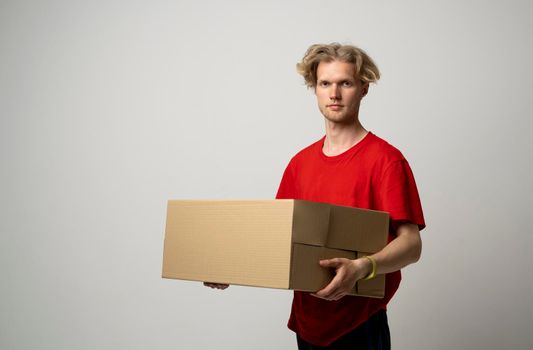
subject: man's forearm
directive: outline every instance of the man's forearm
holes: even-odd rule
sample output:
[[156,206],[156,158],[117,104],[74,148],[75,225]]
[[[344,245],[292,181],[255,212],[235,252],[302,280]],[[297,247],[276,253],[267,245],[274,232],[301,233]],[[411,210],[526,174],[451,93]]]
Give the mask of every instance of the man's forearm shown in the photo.
[[397,230],[397,237],[380,251],[372,255],[376,262],[377,268],[376,274],[383,274],[396,271],[419,260],[421,254],[422,244],[418,226],[410,223],[406,223],[399,226]]

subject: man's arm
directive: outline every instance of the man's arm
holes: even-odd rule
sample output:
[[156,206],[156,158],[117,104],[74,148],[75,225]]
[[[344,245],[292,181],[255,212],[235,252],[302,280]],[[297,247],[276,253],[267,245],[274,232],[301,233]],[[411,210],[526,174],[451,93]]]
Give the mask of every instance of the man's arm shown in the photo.
[[[393,272],[419,260],[421,254],[422,244],[418,226],[411,223],[402,223],[397,229],[397,237],[380,251],[371,256],[376,261],[377,269],[376,274],[383,274]],[[336,268],[336,275],[328,285],[313,295],[328,300],[337,300],[348,294],[352,289],[357,281],[369,275],[372,270],[372,265],[369,259],[361,258],[353,260],[340,258],[319,261],[322,267]]]

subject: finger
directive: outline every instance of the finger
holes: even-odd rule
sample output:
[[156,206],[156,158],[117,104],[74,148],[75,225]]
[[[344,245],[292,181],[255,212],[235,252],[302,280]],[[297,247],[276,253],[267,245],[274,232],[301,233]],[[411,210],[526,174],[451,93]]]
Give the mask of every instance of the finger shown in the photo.
[[229,285],[228,284],[224,284],[208,282],[204,282],[203,284],[208,287],[215,289],[219,289],[223,290],[229,287]]
[[341,293],[339,293],[333,296],[332,299],[332,300],[337,301],[341,299],[345,296],[347,295],[343,292]]
[[310,295],[319,299],[330,301],[333,300],[328,296],[323,296],[319,295],[316,293],[310,293]]
[[226,284],[214,283],[212,286],[217,289],[221,289],[222,290],[226,289],[229,285]]
[[329,294],[325,295],[322,294],[318,295],[317,293],[313,293],[312,295],[318,298],[319,298],[330,301],[335,301],[340,299],[347,295],[348,294],[344,291],[340,289],[338,289],[333,291]]
[[320,290],[315,293],[318,297],[329,299],[330,298],[337,293],[337,289],[339,288],[339,280],[338,276],[335,276],[332,280],[327,286]]
[[329,288],[327,287],[323,289],[318,291],[315,293],[317,297],[325,299],[331,299],[331,297],[335,294],[336,290],[333,286],[333,288]]
[[336,301],[342,298],[347,294],[344,293],[335,293],[331,295],[325,296],[320,296],[315,293],[313,293],[309,294],[317,298],[329,301]]
[[332,294],[331,299],[334,300],[338,300],[346,296],[348,293],[345,289],[341,288],[339,288],[336,292]]
[[335,268],[342,264],[339,258],[334,258],[332,259],[328,259],[320,260],[319,263],[322,267],[328,267]]

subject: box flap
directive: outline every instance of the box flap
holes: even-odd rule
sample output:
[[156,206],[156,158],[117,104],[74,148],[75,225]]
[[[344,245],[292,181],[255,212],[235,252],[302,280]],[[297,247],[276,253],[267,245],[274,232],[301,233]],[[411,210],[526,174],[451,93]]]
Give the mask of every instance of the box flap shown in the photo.
[[374,211],[342,206],[331,206],[329,226],[329,233],[326,245],[331,248],[370,252],[376,252],[380,250],[385,246],[387,242],[389,219],[389,214],[385,212]]
[[331,205],[323,203],[313,202],[302,200],[294,200],[293,233],[292,242],[318,246],[326,246],[329,228],[330,214]]

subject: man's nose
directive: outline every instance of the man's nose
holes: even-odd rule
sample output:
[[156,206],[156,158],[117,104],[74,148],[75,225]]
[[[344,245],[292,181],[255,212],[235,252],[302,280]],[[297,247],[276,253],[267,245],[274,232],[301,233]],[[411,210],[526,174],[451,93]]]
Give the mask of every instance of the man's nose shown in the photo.
[[332,84],[331,86],[330,95],[330,99],[333,100],[339,100],[341,96],[340,91],[340,89],[338,85],[336,84]]

